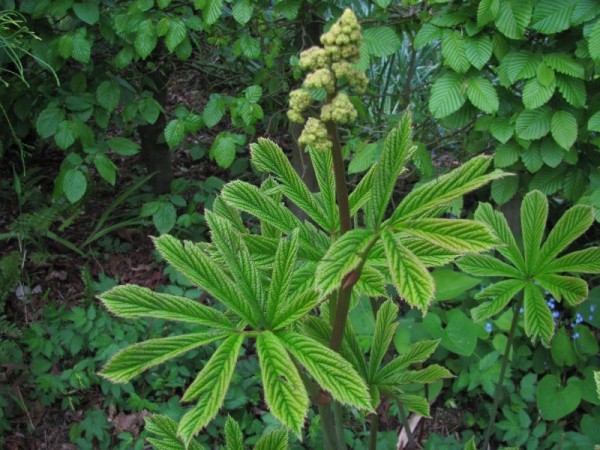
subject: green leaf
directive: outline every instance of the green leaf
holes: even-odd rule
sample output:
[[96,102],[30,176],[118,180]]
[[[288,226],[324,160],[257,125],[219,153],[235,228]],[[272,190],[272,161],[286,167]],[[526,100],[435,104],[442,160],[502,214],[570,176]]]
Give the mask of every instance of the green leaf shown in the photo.
[[507,88],[519,80],[533,78],[537,73],[537,69],[541,60],[537,55],[527,51],[511,51],[502,58],[498,72],[502,84]]
[[375,377],[381,363],[395,334],[398,324],[396,320],[398,315],[398,308],[391,300],[387,300],[379,309],[377,312],[375,327],[369,360],[369,380],[372,381]]
[[203,450],[206,448],[193,439],[187,447],[177,435],[177,422],[168,417],[163,415],[154,414],[150,417],[145,417],[146,425],[145,429],[150,435],[147,439],[150,444],[155,448],[161,450]]
[[401,46],[401,40],[393,29],[389,27],[383,26],[382,27],[368,28],[363,31],[364,44],[368,54],[377,57],[383,57],[391,55],[397,52]]
[[236,0],[233,4],[232,10],[234,19],[241,25],[245,25],[252,17],[254,6],[249,0]]
[[203,17],[204,22],[208,25],[212,25],[218,21],[222,14],[223,8],[223,0],[206,0],[205,5],[202,11]]
[[550,167],[554,168],[560,165],[565,155],[565,150],[552,139],[546,138],[540,143],[540,150],[542,159],[545,164]]
[[94,25],[99,19],[99,9],[97,4],[90,2],[85,2],[81,3],[77,3],[73,5],[73,10],[76,16],[84,22],[90,25]]
[[523,280],[504,280],[489,286],[475,296],[478,299],[493,299],[479,305],[471,310],[471,316],[475,322],[479,322],[495,315],[502,311],[515,295],[525,288],[526,284]]
[[146,59],[150,55],[157,45],[158,39],[155,28],[151,20],[147,19],[138,25],[135,35],[134,47],[142,59]]
[[438,119],[448,116],[461,108],[467,99],[466,92],[467,88],[464,77],[455,73],[446,73],[436,79],[432,86],[431,93],[429,100],[429,108],[433,115],[433,117]]
[[344,234],[336,241],[331,246],[317,267],[316,276],[316,284],[321,291],[322,296],[326,296],[340,287],[345,278],[355,269],[359,267],[366,259],[368,251],[377,238],[377,234],[370,230],[362,229],[355,229]]
[[383,150],[374,170],[374,178],[371,195],[366,207],[366,223],[368,227],[375,230],[379,228],[384,217],[390,199],[398,178],[403,169],[406,162],[414,152],[416,147],[412,145],[411,134],[411,115],[407,112],[402,117],[399,124],[389,133],[385,140]]
[[292,297],[277,311],[272,322],[273,329],[276,330],[284,327],[307,315],[312,310],[317,307],[322,298],[318,291],[311,288]]
[[80,171],[76,169],[69,169],[65,174],[62,180],[62,190],[66,197],[70,203],[75,203],[81,199],[85,193],[87,189],[87,181],[85,175]]
[[551,195],[556,193],[562,188],[565,177],[564,175],[565,171],[565,167],[560,165],[556,168],[544,167],[536,173],[530,182],[529,189],[538,190],[547,195]]
[[213,142],[210,149],[210,153],[220,167],[225,168],[229,168],[233,163],[235,159],[237,148],[234,138],[226,132],[221,132]]
[[597,20],[594,26],[588,36],[588,46],[590,57],[595,60],[600,59],[600,20]]
[[424,265],[411,251],[404,247],[399,239],[387,231],[382,231],[381,236],[383,243],[388,267],[392,281],[399,295],[412,306],[419,308],[425,314],[428,307],[434,297],[435,291],[435,285],[432,276]]
[[549,101],[554,93],[556,85],[554,81],[547,86],[543,84],[536,78],[532,78],[525,83],[522,95],[523,103],[526,109],[531,110],[541,107]]
[[134,285],[120,285],[100,295],[100,299],[109,311],[118,316],[126,318],[140,318],[147,317],[165,320],[174,320],[198,324],[203,326],[228,330],[233,330],[230,320],[222,313],[216,309],[208,307],[198,302],[182,297],[167,294],[157,293],[147,288]]
[[138,110],[142,117],[150,124],[154,124],[157,120],[160,114],[161,110],[160,104],[156,100],[152,98],[144,98],[140,100],[138,106]]
[[586,281],[581,279],[567,276],[562,276],[554,274],[541,274],[536,276],[536,280],[544,289],[548,291],[560,302],[563,298],[569,306],[575,306],[582,302],[588,298],[588,287]]
[[225,441],[227,450],[244,450],[243,437],[239,424],[230,416],[228,416],[224,429]]
[[73,59],[84,64],[88,64],[90,62],[91,50],[91,42],[86,38],[85,33],[77,32],[73,37],[73,47],[71,55]]
[[524,260],[514,237],[504,215],[499,212],[494,210],[489,203],[480,203],[474,215],[474,218],[487,224],[503,245],[497,246],[496,250],[522,272],[525,270]]
[[244,56],[250,59],[255,59],[260,57],[261,53],[261,49],[259,41],[250,35],[244,34],[239,40],[238,42]]
[[572,252],[545,265],[542,269],[544,273],[563,272],[578,273],[593,274],[600,273],[600,247],[591,247],[583,250]]
[[226,339],[218,348],[183,395],[182,401],[199,400],[196,406],[186,412],[181,419],[178,428],[178,434],[187,443],[216,416],[224,401],[234,371],[240,348],[244,338],[243,334],[235,334]]
[[516,278],[520,276],[521,272],[513,266],[509,265],[490,255],[485,255],[469,254],[457,261],[458,267],[463,271],[472,275],[478,276],[495,277],[503,277]]
[[487,34],[483,34],[472,37],[465,38],[465,47],[466,55],[470,63],[480,71],[489,60],[492,54],[492,45],[491,40]]
[[477,16],[477,26],[482,27],[488,23],[494,21],[499,13],[500,5],[500,0],[481,0],[478,5]]
[[491,82],[481,77],[470,78],[467,90],[467,95],[472,104],[481,110],[490,114],[498,111],[499,104],[499,100],[495,89]]
[[329,391],[335,399],[344,404],[368,411],[372,410],[370,395],[365,382],[350,364],[337,353],[314,340],[292,331],[280,331],[277,335],[290,353],[302,364],[321,387]]
[[552,110],[546,106],[540,108],[531,110],[525,110],[520,113],[517,119],[515,128],[517,136],[518,136],[522,139],[531,140],[539,139],[544,136],[550,131],[551,125]]
[[585,69],[583,65],[572,59],[567,53],[549,53],[543,55],[544,62],[549,67],[562,74],[577,78],[584,79],[585,77]]
[[470,220],[458,219],[417,219],[405,222],[397,229],[403,232],[428,241],[438,246],[457,253],[478,252],[490,249],[496,242],[488,227],[481,223]]
[[557,75],[556,80],[559,91],[565,100],[571,105],[577,108],[581,108],[585,106],[587,101],[587,95],[584,81],[580,79],[576,79],[569,76]]
[[572,0],[541,0],[536,4],[532,20],[531,28],[545,34],[552,34],[561,32],[569,28],[571,23],[570,21],[575,5]]
[[333,226],[328,216],[319,205],[315,197],[310,191],[291,164],[289,159],[278,145],[267,139],[259,139],[257,143],[251,145],[252,162],[259,170],[274,174],[282,181],[282,192],[310,217],[325,230],[333,231]]
[[223,198],[227,203],[268,223],[283,232],[289,233],[295,228],[301,225],[299,220],[286,208],[280,203],[273,200],[258,188],[248,183],[239,180],[227,184],[223,188],[221,194]]
[[538,256],[538,270],[542,270],[548,263],[580,236],[591,226],[594,221],[594,209],[586,205],[575,205],[566,212],[558,221],[553,228],[541,249]]
[[307,414],[309,405],[309,398],[301,378],[284,346],[278,338],[269,331],[265,331],[257,336],[256,343],[265,395],[265,399],[270,411],[284,425],[295,432],[299,437]]
[[534,173],[540,170],[544,163],[540,150],[540,146],[534,144],[529,147],[521,152],[521,159],[523,163],[527,169],[530,173]]
[[456,300],[469,290],[481,284],[482,279],[472,277],[464,273],[455,271],[450,269],[441,268],[433,271],[432,273],[437,289],[435,300],[439,302],[440,301]]
[[521,224],[525,262],[527,269],[531,272],[535,271],[536,262],[544,234],[548,215],[548,202],[545,195],[538,191],[532,191],[525,196],[521,205]]
[[541,289],[531,283],[526,283],[524,290],[524,303],[525,331],[528,337],[534,340],[539,337],[548,345],[554,333],[554,324],[552,315],[545,301],[543,293]]
[[126,156],[131,156],[137,154],[140,150],[140,146],[136,143],[127,138],[121,137],[113,137],[108,143],[111,150],[121,155]]
[[[505,144],[497,146],[494,155],[494,163],[495,167],[502,168],[508,167],[518,161],[519,157],[519,151],[520,147],[516,144],[512,143],[510,144]],[[512,129],[511,132],[512,135]]]
[[504,204],[511,200],[517,192],[519,185],[519,181],[518,177],[507,177],[492,181],[491,188],[491,194],[492,198],[499,206]]
[[94,157],[94,165],[100,176],[106,181],[113,186],[114,186],[116,180],[117,168],[115,164],[104,154],[96,154]]
[[551,130],[552,136],[557,143],[566,150],[570,149],[577,139],[578,129],[577,122],[574,115],[567,111],[558,111],[553,114],[551,125]]
[[280,429],[263,434],[254,447],[254,450],[288,450],[288,433],[284,430]]
[[168,29],[167,33],[165,37],[165,43],[168,51],[172,53],[177,47],[180,44],[184,41],[187,35],[187,29],[185,24],[182,20],[178,19],[170,19],[169,22]]
[[424,340],[416,342],[409,348],[407,352],[395,358],[379,370],[373,382],[375,383],[384,382],[396,376],[404,369],[413,364],[419,364],[425,362],[433,353],[437,348],[440,342],[439,338],[438,340]]
[[572,366],[576,363],[577,358],[573,344],[564,327],[560,327],[552,342],[551,350],[552,360],[559,366]]
[[290,289],[294,268],[296,264],[299,245],[298,238],[298,233],[293,233],[289,239],[280,239],[275,256],[266,305],[266,318],[271,325],[278,311],[285,302]]
[[253,319],[255,313],[251,311],[251,306],[244,301],[244,297],[234,283],[225,273],[200,247],[189,241],[180,241],[169,235],[165,234],[154,240],[157,249],[168,262],[188,279],[219,300],[242,318],[251,324],[256,325]]
[[244,95],[247,100],[252,103],[256,103],[262,97],[263,93],[263,91],[261,87],[257,85],[251,85],[244,90]]
[[162,201],[158,202],[158,206],[157,210],[153,213],[153,223],[160,234],[168,233],[174,226],[176,222],[177,218],[177,213],[173,204],[166,201]]
[[48,106],[43,110],[41,111],[36,120],[36,129],[41,138],[44,139],[51,137],[57,132],[60,123],[62,123],[65,119],[65,114],[62,109],[52,106]]
[[414,49],[418,50],[424,47],[432,41],[441,38],[443,33],[441,29],[429,23],[426,23],[422,25],[414,39]]
[[445,63],[451,67],[455,71],[459,73],[463,73],[467,72],[470,66],[469,58],[467,56],[466,43],[462,36],[459,32],[451,30],[444,30],[442,40],[442,46],[441,48]]
[[205,107],[203,111],[203,119],[206,125],[211,128],[221,121],[226,109],[226,106],[224,102],[218,94],[211,94],[210,98]]
[[496,26],[500,32],[510,39],[524,39],[524,33],[531,20],[532,8],[530,0],[504,0],[500,2],[498,15],[495,21]]
[[170,121],[167,125],[164,130],[164,136],[169,148],[173,148],[179,145],[183,142],[185,135],[185,122],[180,119],[175,119]]
[[596,132],[600,132],[600,111],[598,111],[591,116],[588,122],[588,130],[591,131]]
[[[575,383],[567,382],[567,386],[563,386],[559,378],[551,374],[547,374],[539,381],[536,391],[536,398],[537,406],[543,419],[549,421],[556,421],[566,416],[577,409],[581,400],[581,392]],[[575,380],[575,377],[568,380]]]
[[227,337],[227,334],[205,333],[196,333],[149,340],[136,344],[130,346],[120,351],[111,358],[106,364],[100,373],[104,377],[116,383],[125,383],[144,371],[148,369],[196,348]]
[[467,443],[466,442],[463,450],[477,450],[476,442],[475,440],[475,436],[472,436],[470,440]]
[[121,94],[119,86],[115,83],[110,81],[103,81],[98,87],[96,91],[96,97],[98,104],[104,108],[108,111],[111,112],[118,106]]
[[63,120],[58,126],[54,139],[58,147],[64,150],[74,144],[76,139],[79,135],[79,127],[75,123],[68,120]]
[[432,383],[445,378],[452,378],[455,376],[445,368],[439,365],[433,364],[421,370],[407,371],[391,378],[388,382],[392,384],[400,385],[417,383],[424,384]]

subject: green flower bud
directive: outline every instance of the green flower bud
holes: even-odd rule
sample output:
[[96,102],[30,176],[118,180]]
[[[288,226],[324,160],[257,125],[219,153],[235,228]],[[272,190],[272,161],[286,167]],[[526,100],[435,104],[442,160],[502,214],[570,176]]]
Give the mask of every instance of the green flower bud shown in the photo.
[[324,49],[314,46],[300,53],[299,64],[300,68],[305,69],[310,69],[314,70],[326,67],[329,63],[329,58],[327,53]]
[[356,69],[352,69],[348,77],[349,84],[353,87],[356,92],[360,94],[365,92],[367,88],[369,80],[365,73]]
[[357,117],[357,112],[354,106],[351,102],[347,94],[343,92],[339,92],[332,101],[331,104],[324,105],[321,110],[321,120],[325,122],[328,121],[332,121],[339,124],[344,124],[353,123]]
[[335,79],[333,73],[328,69],[319,69],[314,72],[308,74],[305,79],[303,87],[307,89],[314,89],[325,88],[328,93],[333,93],[335,90]]
[[298,140],[301,145],[310,146],[319,151],[324,151],[331,150],[332,146],[331,140],[329,141],[325,124],[319,120],[314,118],[309,118]]

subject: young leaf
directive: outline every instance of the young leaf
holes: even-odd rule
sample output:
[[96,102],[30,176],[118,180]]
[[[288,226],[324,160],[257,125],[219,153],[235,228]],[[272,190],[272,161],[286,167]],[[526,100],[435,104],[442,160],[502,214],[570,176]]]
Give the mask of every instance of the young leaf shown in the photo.
[[459,219],[417,219],[404,222],[396,228],[403,232],[428,241],[438,246],[455,253],[478,252],[490,249],[496,242],[496,241],[486,225],[475,221]]
[[426,418],[430,418],[430,407],[428,402],[426,398],[419,395],[399,393],[396,397],[404,406],[407,410],[412,411],[421,416]]
[[155,239],[155,245],[163,257],[176,269],[181,272],[184,276],[223,303],[242,318],[251,324],[256,325],[254,318],[256,313],[251,310],[251,306],[244,301],[244,297],[237,287],[220,266],[195,244],[189,241],[180,241],[169,235],[163,235]]
[[276,430],[268,433],[263,434],[259,440],[255,445],[254,450],[288,450],[288,433],[284,430]]
[[279,329],[284,327],[307,315],[310,311],[318,305],[321,298],[320,293],[313,289],[309,289],[292,297],[279,308],[276,312],[271,323],[273,329]]
[[366,259],[368,251],[378,236],[372,231],[363,229],[356,229],[348,232],[341,236],[329,249],[319,264],[316,273],[316,284],[324,297],[339,287],[344,279],[351,271],[355,269]]
[[393,235],[387,231],[383,231],[381,236],[392,281],[399,295],[411,305],[418,308],[425,314],[430,303],[434,296],[435,288],[434,281],[430,273],[420,260],[411,252]]
[[361,207],[363,207],[370,198],[375,178],[376,168],[377,164],[374,164],[363,177],[353,191],[349,196],[350,215],[354,216]]
[[[328,214],[329,226],[327,229],[337,230],[339,226],[339,218],[337,211],[335,192],[335,180],[333,174],[333,163],[332,152],[322,152],[315,150],[311,147],[309,150],[311,160],[319,188],[320,193],[319,195],[322,208]],[[351,215],[357,211],[352,212],[351,206]]]
[[531,191],[524,197],[521,207],[521,221],[524,251],[525,263],[527,270],[531,272],[535,269],[536,261],[543,238],[548,214],[548,203],[545,195],[538,191]]
[[476,276],[502,277],[515,278],[519,277],[521,274],[519,270],[514,267],[499,260],[489,255],[480,255],[468,254],[456,262],[458,266],[463,272]]
[[145,430],[151,435],[147,439],[150,444],[157,450],[205,450],[204,446],[193,440],[186,446],[177,435],[177,422],[167,416],[155,414],[145,419],[146,425]]
[[233,330],[231,322],[224,314],[213,308],[208,307],[197,302],[186,298],[167,294],[157,293],[147,288],[133,285],[120,285],[100,295],[100,299],[111,312],[121,317],[130,318],[150,317],[167,320],[174,320],[198,324],[214,328]]
[[304,384],[285,348],[278,338],[268,330],[258,335],[256,343],[259,359],[266,402],[271,412],[284,425],[296,433],[300,437],[305,418],[308,412],[309,400]]
[[233,374],[241,345],[245,336],[241,334],[235,334],[226,339],[218,348],[196,378],[184,393],[182,401],[188,401],[199,399],[198,404],[185,413],[178,426],[178,435],[182,437],[186,443],[215,417],[223,402]]
[[559,301],[563,298],[569,305],[574,306],[588,298],[588,286],[586,281],[578,278],[553,274],[545,274],[543,275],[537,275],[535,279],[544,289],[548,291]]
[[368,411],[372,410],[370,395],[365,382],[350,364],[337,353],[314,340],[292,331],[281,331],[276,334],[287,349],[308,371],[322,387],[330,392],[334,398],[342,403]]
[[101,372],[102,376],[116,383],[125,383],[149,368],[160,364],[179,355],[187,352],[197,347],[205,345],[224,338],[229,334],[210,332],[196,333],[149,340],[129,346],[115,354],[106,364]]
[[511,299],[525,287],[526,283],[522,280],[508,279],[510,280],[504,280],[489,286],[476,295],[476,299],[491,298],[492,300],[483,303],[471,310],[471,314],[474,321],[479,322],[495,315],[504,309]]
[[226,446],[227,450],[244,450],[243,440],[243,436],[239,424],[229,415],[225,424],[224,431]]
[[432,383],[444,378],[452,378],[455,376],[445,368],[436,364],[433,364],[421,370],[407,371],[395,376],[389,377],[386,382],[387,383],[397,385],[419,383],[421,384],[426,383]]
[[383,382],[397,376],[404,369],[411,365],[425,362],[433,353],[437,348],[441,340],[423,340],[413,344],[406,353],[395,358],[379,370],[373,381],[376,383]]
[[595,274],[600,272],[600,247],[593,247],[570,253],[547,264],[540,268],[543,273],[564,272],[576,273]]
[[526,283],[524,290],[524,301],[525,329],[527,336],[534,340],[539,336],[547,345],[550,341],[554,332],[554,324],[552,315],[546,304],[542,290],[532,283]]
[[386,353],[390,343],[395,334],[398,323],[396,320],[398,315],[398,308],[390,299],[381,306],[377,312],[375,327],[369,360],[369,380],[373,380]]
[[294,232],[289,239],[281,239],[276,252],[266,306],[266,317],[268,322],[272,324],[273,320],[287,297],[290,287],[293,273],[297,258],[299,244],[298,243],[298,233]]
[[368,227],[374,230],[378,229],[383,219],[392,193],[397,181],[397,179],[403,169],[406,162],[410,157],[416,148],[412,145],[411,134],[411,116],[407,111],[402,117],[399,124],[392,130],[385,140],[383,150],[379,160],[376,165],[374,175],[374,180],[371,195],[366,207],[366,223]]

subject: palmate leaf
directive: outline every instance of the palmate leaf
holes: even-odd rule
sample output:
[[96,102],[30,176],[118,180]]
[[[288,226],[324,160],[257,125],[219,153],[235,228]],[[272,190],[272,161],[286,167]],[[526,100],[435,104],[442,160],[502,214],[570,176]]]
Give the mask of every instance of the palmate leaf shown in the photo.
[[186,443],[215,417],[222,405],[234,371],[240,348],[245,337],[241,334],[235,334],[226,339],[218,348],[204,367],[183,395],[182,401],[190,401],[199,399],[198,404],[185,413],[178,426],[178,435],[183,438]]
[[421,384],[426,384],[433,383],[441,379],[448,378],[453,378],[454,376],[449,370],[437,364],[434,364],[420,370],[410,371],[406,371],[400,374],[387,378],[387,380],[384,384],[388,384],[398,385],[418,383]]
[[147,288],[133,285],[120,285],[104,293],[99,297],[109,311],[121,317],[130,318],[150,317],[167,320],[175,320],[228,330],[234,330],[231,322],[224,314],[213,308],[208,307],[197,302],[186,298],[167,294],[157,293]]
[[501,277],[516,278],[521,275],[520,271],[514,267],[501,261],[500,260],[489,255],[477,255],[469,254],[457,261],[458,267],[463,271],[469,274],[476,276]]
[[310,157],[319,188],[320,194],[319,193],[322,208],[328,215],[329,224],[331,229],[336,230],[339,226],[339,218],[337,211],[335,193],[335,181],[333,173],[333,163],[332,152],[323,152],[315,150],[311,146],[309,149]]
[[566,212],[557,222],[548,236],[537,257],[536,271],[544,271],[544,267],[590,227],[594,221],[594,212],[592,207],[584,205],[575,205]]
[[366,384],[349,362],[344,359],[336,352],[314,340],[292,331],[281,331],[276,334],[287,349],[307,370],[320,386],[330,392],[335,399],[342,403],[368,411],[372,410],[370,395]]
[[474,321],[477,322],[484,320],[497,314],[504,309],[509,302],[525,287],[526,282],[522,280],[508,279],[510,280],[504,280],[489,286],[475,296],[478,299],[492,298],[492,300],[483,303],[471,310],[471,315]]
[[145,429],[150,435],[147,439],[154,449],[159,450],[205,450],[204,446],[193,440],[186,446],[177,435],[177,422],[169,417],[164,415],[160,415],[154,414],[153,416],[145,419],[146,424]]
[[262,312],[266,302],[266,297],[258,270],[251,258],[249,251],[241,237],[234,229],[230,222],[215,215],[209,211],[205,211],[205,215],[211,231],[212,242],[222,256],[226,266],[228,269],[242,294],[244,299],[249,306],[253,314],[254,321],[259,322],[262,317]]
[[411,134],[411,117],[409,112],[405,112],[402,117],[399,124],[386,137],[381,155],[375,167],[374,179],[371,196],[366,206],[366,223],[369,228],[377,230],[383,220],[387,207],[398,177],[403,169],[406,162],[414,152],[416,147],[412,145]]
[[198,347],[202,346],[227,337],[230,333],[203,332],[149,340],[126,347],[113,356],[106,364],[100,374],[104,377],[116,383],[124,383],[151,367],[155,366]]
[[428,402],[426,398],[422,396],[411,394],[400,393],[395,396],[404,406],[408,410],[414,412],[419,415],[426,418],[430,418],[430,407]]
[[546,273],[564,272],[573,273],[595,274],[600,272],[600,247],[594,247],[570,253],[549,263],[540,268],[541,272]]
[[366,259],[368,251],[377,238],[377,234],[372,231],[363,229],[356,229],[348,232],[341,236],[329,249],[317,267],[316,278],[316,284],[321,291],[322,295],[325,296],[341,286],[343,280],[350,272],[356,268]]
[[251,305],[245,302],[242,294],[222,268],[194,243],[187,241],[180,241],[169,235],[163,235],[155,240],[155,244],[160,253],[170,264],[187,278],[224,304],[246,321],[256,326],[254,319],[256,313],[251,310]]
[[392,225],[399,221],[414,218],[420,218],[427,212],[436,210],[467,193],[497,178],[505,176],[504,172],[496,171],[489,174],[485,174],[492,161],[490,157],[484,156],[478,156],[452,171],[414,189],[407,195],[396,209],[388,221]]
[[385,381],[396,376],[404,369],[411,365],[425,362],[433,353],[437,348],[441,340],[423,340],[413,344],[406,353],[395,358],[378,371],[374,379],[375,384],[384,381]]
[[288,450],[288,433],[284,430],[276,430],[263,434],[254,447],[254,450]]
[[376,164],[369,169],[349,196],[349,200],[350,212],[352,216],[356,214],[359,209],[362,208],[369,199],[371,195],[373,185],[375,180]]
[[545,301],[543,291],[532,283],[526,283],[524,290],[524,302],[525,330],[526,334],[534,341],[538,336],[548,345],[554,333],[554,324],[552,315]]
[[583,280],[578,278],[553,274],[545,274],[543,275],[537,275],[535,279],[544,289],[548,291],[560,302],[563,298],[569,305],[574,306],[588,298],[588,284]]
[[536,262],[541,244],[543,239],[548,215],[548,203],[545,195],[538,191],[531,191],[525,196],[521,205],[521,223],[525,263],[525,267],[529,272],[533,272],[536,266]]
[[478,252],[488,250],[497,242],[494,237],[490,232],[488,227],[484,224],[470,220],[456,219],[417,219],[404,222],[397,228],[403,232],[425,240],[450,251],[459,254],[469,252]]
[[298,233],[294,232],[288,239],[281,239],[276,251],[270,285],[268,293],[266,308],[266,315],[268,323],[272,323],[281,305],[284,301],[289,291],[295,266],[296,264],[299,245],[298,238]]
[[288,158],[279,146],[270,140],[266,139],[259,139],[258,142],[251,145],[252,162],[259,170],[273,174],[281,180],[282,184],[282,192],[320,226],[329,232],[333,231],[328,215],[320,207],[314,196],[309,190],[296,171],[292,166]]
[[399,233],[403,245],[410,251],[427,267],[436,267],[448,264],[453,261],[458,255],[445,249],[435,245],[428,241],[405,234]]
[[494,210],[490,204],[481,202],[474,215],[475,219],[483,222],[487,224],[498,238],[503,245],[497,247],[496,250],[522,272],[526,269],[523,257],[515,239],[503,214]]
[[407,248],[403,246],[399,239],[387,231],[383,231],[381,235],[391,279],[399,295],[411,305],[418,308],[425,314],[428,307],[434,296],[435,290],[435,286],[433,278],[423,263],[411,252]]
[[224,431],[226,446],[227,450],[244,450],[243,439],[243,435],[240,428],[239,424],[229,415],[225,424]]
[[307,414],[309,405],[309,398],[301,378],[285,348],[278,338],[268,330],[258,335],[256,342],[266,402],[273,415],[284,425],[296,433],[300,437],[305,418]]
[[369,380],[373,380],[386,353],[390,343],[395,334],[398,324],[396,320],[398,315],[398,307],[390,299],[381,306],[377,312],[374,335],[369,358]]
[[305,316],[313,309],[318,306],[319,302],[323,299],[319,292],[311,288],[292,297],[280,308],[277,311],[272,322],[272,327],[274,330],[279,329],[291,324],[297,320]]

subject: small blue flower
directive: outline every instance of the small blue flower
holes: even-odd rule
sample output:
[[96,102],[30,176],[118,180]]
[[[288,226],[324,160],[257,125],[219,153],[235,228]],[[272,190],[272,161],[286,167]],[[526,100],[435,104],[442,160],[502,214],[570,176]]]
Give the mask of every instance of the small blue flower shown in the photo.
[[539,286],[539,282],[536,280],[534,280],[534,285]]
[[577,323],[571,323],[570,327],[571,325],[571,328],[575,328],[576,324]]
[[596,310],[596,305],[591,305],[590,307],[590,311],[593,312]]
[[554,311],[552,314],[552,316],[555,318],[557,318],[561,315],[560,314],[558,311]]
[[522,306],[519,311],[520,315],[521,314],[524,312],[524,308]]
[[555,306],[554,299],[551,299],[547,301],[547,304],[550,309],[555,309]]
[[549,293],[549,291],[548,290],[544,290],[544,295],[546,295],[546,297]]
[[592,315],[591,314],[588,318],[589,321],[592,321],[594,316]]
[[485,331],[489,333],[492,331],[492,325],[489,321],[488,323],[486,323],[485,327]]
[[578,324],[582,322],[583,322],[583,318],[581,314],[577,312],[575,322]]
[[572,339],[575,340],[579,339],[580,336],[579,333],[575,333],[572,335]]

